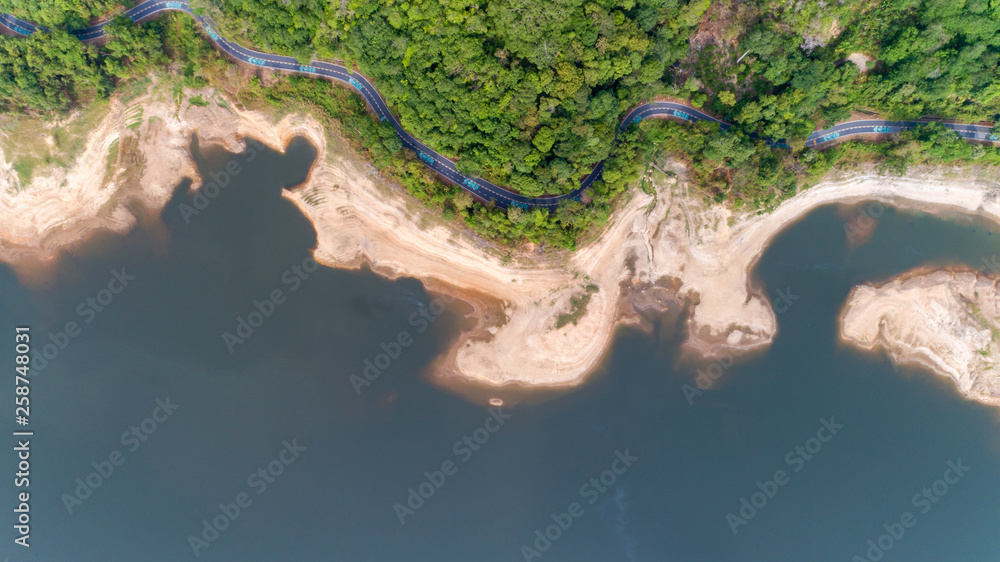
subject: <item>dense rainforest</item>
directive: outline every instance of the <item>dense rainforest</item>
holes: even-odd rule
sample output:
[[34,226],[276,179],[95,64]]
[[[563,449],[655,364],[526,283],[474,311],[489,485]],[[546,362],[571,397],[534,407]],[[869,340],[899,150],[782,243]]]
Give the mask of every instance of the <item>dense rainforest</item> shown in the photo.
[[[639,176],[640,165],[657,155],[670,154],[687,161],[698,184],[718,200],[760,209],[774,204],[842,162],[874,161],[895,172],[925,160],[1000,162],[995,148],[966,144],[940,127],[927,126],[887,142],[843,144],[821,153],[804,147],[804,138],[818,127],[865,114],[897,119],[930,116],[970,121],[995,120],[1000,109],[1000,3],[983,0],[842,0],[828,3],[766,0],[418,0],[402,1],[342,0],[194,0],[199,10],[213,17],[226,36],[259,49],[293,55],[304,61],[314,57],[344,60],[372,78],[407,131],[456,161],[460,171],[485,177],[531,196],[569,192],[601,160],[608,159],[603,181],[596,182],[581,203],[568,203],[552,214],[540,210],[498,209],[477,203],[462,191],[434,180],[378,121],[360,119],[359,107],[331,94],[332,86],[296,79],[246,91],[277,103],[288,98],[307,100],[351,123],[374,162],[447,217],[459,216],[484,235],[514,241],[527,240],[571,247],[581,234],[606,220],[618,195]],[[116,25],[118,29],[103,49],[81,46],[61,32],[26,39],[0,38],[0,103],[8,109],[53,111],[73,107],[177,55],[177,24]],[[659,120],[642,122],[614,141],[616,125],[629,107],[655,98],[684,100],[737,125],[726,134],[705,123],[695,126]],[[116,4],[75,0],[0,0],[0,8],[65,30]],[[197,56],[185,56],[184,75],[197,79]],[[772,150],[760,138],[786,139],[792,149]]]
[[85,27],[91,18],[98,17],[124,5],[130,8],[134,3],[126,0],[0,0],[0,13],[11,13],[22,19],[50,28],[75,29]]
[[84,105],[99,97],[106,97],[119,85],[133,78],[143,77],[154,68],[170,63],[177,63],[194,80],[199,59],[213,50],[200,39],[189,18],[157,20],[137,25],[127,18],[118,16],[105,28],[108,40],[101,46],[82,43],[66,31],[83,27],[97,14],[132,6],[132,2],[67,0],[54,2],[0,0],[0,12],[14,13],[23,18],[30,18],[49,27],[50,31],[21,38],[0,35],[0,110],[21,113],[56,112]]

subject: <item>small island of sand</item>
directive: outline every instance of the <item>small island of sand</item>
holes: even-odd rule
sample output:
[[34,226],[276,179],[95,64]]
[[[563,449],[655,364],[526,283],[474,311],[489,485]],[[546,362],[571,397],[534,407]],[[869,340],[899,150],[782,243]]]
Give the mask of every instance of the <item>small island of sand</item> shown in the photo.
[[879,286],[865,284],[855,287],[850,294],[842,316],[841,335],[848,342],[865,349],[884,348],[896,364],[914,363],[925,366],[939,374],[951,378],[962,395],[987,403],[1000,405],[1000,299],[997,279],[969,271],[936,270],[929,272],[914,271],[898,276]]

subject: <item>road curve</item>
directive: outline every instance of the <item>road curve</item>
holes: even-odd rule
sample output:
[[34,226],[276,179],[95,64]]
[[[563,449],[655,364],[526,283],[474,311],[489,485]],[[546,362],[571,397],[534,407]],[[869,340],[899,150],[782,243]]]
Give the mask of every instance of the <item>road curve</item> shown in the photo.
[[[194,18],[209,36],[216,47],[232,58],[248,64],[307,76],[329,78],[357,89],[381,120],[390,122],[406,148],[412,149],[424,163],[442,177],[455,183],[476,197],[505,208],[514,205],[522,208],[541,207],[552,210],[565,200],[579,200],[581,194],[603,173],[603,161],[598,163],[589,175],[583,178],[579,187],[570,193],[551,197],[525,197],[481,178],[467,176],[458,172],[454,163],[425,145],[403,129],[373,85],[364,77],[343,66],[323,61],[313,61],[308,65],[302,65],[295,58],[260,52],[240,46],[221,37],[208,19],[195,13],[187,0],[148,0],[122,13],[138,23],[169,11],[183,12]],[[829,147],[836,141],[864,135],[897,134],[927,121],[856,120],[839,123],[828,129],[812,133],[806,140],[806,146],[819,149]],[[653,102],[639,105],[627,113],[620,124],[619,131],[624,131],[632,124],[649,117],[670,117],[687,122],[708,121],[718,123],[723,131],[733,126],[688,105],[671,102]],[[944,126],[968,141],[999,141],[997,137],[990,134],[990,126],[944,122]],[[24,36],[48,29],[19,19],[9,14],[0,14],[0,25],[16,34]],[[105,21],[86,28],[69,32],[83,41],[92,41],[104,37]],[[786,142],[767,140],[771,148],[790,148]]]

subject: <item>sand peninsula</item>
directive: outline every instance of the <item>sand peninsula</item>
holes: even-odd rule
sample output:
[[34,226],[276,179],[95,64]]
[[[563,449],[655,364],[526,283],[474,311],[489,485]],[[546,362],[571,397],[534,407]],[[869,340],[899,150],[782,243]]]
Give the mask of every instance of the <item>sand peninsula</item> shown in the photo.
[[[768,214],[741,213],[709,202],[690,185],[681,166],[671,169],[678,177],[654,173],[655,196],[633,188],[603,231],[571,253],[522,247],[512,250],[486,242],[464,227],[444,221],[390,181],[379,176],[339,135],[308,115],[291,115],[276,121],[263,114],[243,109],[214,88],[185,92],[183,100],[198,95],[210,102],[207,108],[177,103],[166,94],[147,93],[125,104],[115,99],[70,167],[37,169],[28,186],[20,186],[9,155],[13,140],[0,130],[0,258],[15,265],[38,265],[97,228],[125,232],[136,223],[124,203],[137,198],[152,210],[164,206],[183,177],[195,178],[192,190],[201,187],[189,150],[190,135],[196,132],[203,143],[218,143],[232,151],[241,151],[248,136],[280,151],[293,136],[305,136],[318,148],[317,162],[305,184],[286,194],[314,224],[318,238],[315,259],[331,267],[354,268],[368,262],[376,273],[392,278],[411,276],[423,280],[431,290],[453,294],[473,304],[480,325],[460,338],[435,368],[440,381],[473,380],[488,385],[558,386],[579,384],[599,362],[618,324],[638,321],[637,309],[685,300],[692,303],[687,349],[705,355],[762,349],[772,341],[777,325],[769,297],[750,288],[747,274],[774,235],[819,205],[876,200],[899,207],[931,211],[954,210],[1000,220],[995,177],[972,177],[976,169],[926,171],[891,179],[870,172],[827,180],[793,197]],[[556,329],[557,318],[571,310],[571,298],[589,294],[589,304],[576,321]],[[117,160],[110,163],[108,154],[117,142]]]

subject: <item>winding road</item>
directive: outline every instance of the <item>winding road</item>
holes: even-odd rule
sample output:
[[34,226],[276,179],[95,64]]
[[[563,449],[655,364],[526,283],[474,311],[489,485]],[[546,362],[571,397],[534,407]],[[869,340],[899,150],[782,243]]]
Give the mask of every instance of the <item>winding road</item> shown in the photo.
[[[255,51],[233,43],[220,36],[208,18],[195,14],[188,0],[148,0],[124,12],[134,22],[140,23],[165,12],[175,11],[187,13],[199,23],[216,47],[232,58],[248,64],[307,76],[322,77],[344,83],[358,90],[381,120],[390,122],[406,148],[413,150],[422,161],[439,175],[455,183],[479,198],[505,208],[514,205],[522,208],[539,207],[554,209],[563,201],[571,199],[579,200],[581,194],[603,173],[603,161],[597,164],[590,174],[582,179],[580,187],[570,193],[551,197],[525,197],[481,178],[467,176],[458,172],[454,163],[425,145],[403,129],[373,85],[364,77],[343,66],[323,61],[313,61],[308,65],[302,65],[295,58]],[[865,135],[895,134],[928,121],[857,120],[839,123],[828,129],[812,133],[806,140],[806,146],[821,149],[832,145],[834,141]],[[620,125],[620,131],[645,118],[663,116],[688,122],[709,121],[718,123],[723,131],[732,126],[690,106],[672,102],[653,102],[640,105],[627,113]],[[990,126],[943,122],[944,126],[968,141],[999,141],[997,137],[990,134]],[[9,14],[0,14],[0,24],[15,34],[25,36],[48,29],[19,19]],[[83,29],[70,32],[82,41],[93,41],[104,37],[104,27],[109,20]],[[785,142],[767,141],[773,148],[789,148]]]

